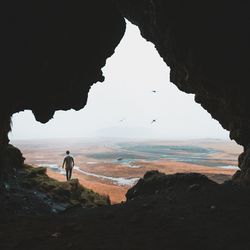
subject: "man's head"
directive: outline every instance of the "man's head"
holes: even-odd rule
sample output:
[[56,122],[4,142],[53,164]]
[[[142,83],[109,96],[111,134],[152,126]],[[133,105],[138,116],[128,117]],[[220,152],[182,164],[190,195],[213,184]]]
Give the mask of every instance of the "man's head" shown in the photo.
[[70,153],[70,151],[67,150],[66,153],[68,156]]

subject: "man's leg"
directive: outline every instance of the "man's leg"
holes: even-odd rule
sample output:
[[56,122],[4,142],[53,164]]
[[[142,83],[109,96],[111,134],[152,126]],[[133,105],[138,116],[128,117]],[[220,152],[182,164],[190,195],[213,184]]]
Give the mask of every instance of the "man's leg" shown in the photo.
[[72,167],[69,171],[69,181],[71,179],[72,173]]
[[69,171],[66,167],[66,179],[69,180]]

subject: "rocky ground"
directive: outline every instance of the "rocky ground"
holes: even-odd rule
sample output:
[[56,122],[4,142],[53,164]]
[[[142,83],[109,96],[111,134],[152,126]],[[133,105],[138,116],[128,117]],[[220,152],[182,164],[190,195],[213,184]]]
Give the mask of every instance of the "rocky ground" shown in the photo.
[[0,249],[122,249],[126,250],[135,249],[219,249],[246,250],[250,249],[250,219],[249,215],[250,201],[250,190],[233,184],[229,180],[224,184],[217,184],[201,174],[184,174],[166,175],[154,170],[146,174],[127,194],[127,201],[123,203],[114,205],[96,206],[71,205],[63,209],[58,200],[48,195],[48,191],[35,190],[37,185],[28,188],[24,187],[16,189],[10,186],[6,190],[1,192],[0,199],[1,203],[0,224]]

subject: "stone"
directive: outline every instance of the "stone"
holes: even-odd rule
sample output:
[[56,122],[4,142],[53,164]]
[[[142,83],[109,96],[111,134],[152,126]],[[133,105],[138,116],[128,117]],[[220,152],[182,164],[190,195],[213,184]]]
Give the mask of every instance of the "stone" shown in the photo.
[[200,190],[201,186],[198,184],[193,184],[188,187],[188,191],[196,191]]
[[[139,179],[136,185],[129,189],[126,194],[126,199],[131,200],[135,198],[137,199],[141,197],[152,195],[156,195],[160,193],[165,194],[170,198],[169,191],[173,192],[179,188],[183,188],[186,190],[199,190],[203,186],[214,186],[218,184],[209,179],[204,175],[196,173],[183,173],[171,174],[167,175],[158,171],[152,170],[154,171],[149,171],[144,174],[143,178]],[[136,192],[133,191],[136,190]]]

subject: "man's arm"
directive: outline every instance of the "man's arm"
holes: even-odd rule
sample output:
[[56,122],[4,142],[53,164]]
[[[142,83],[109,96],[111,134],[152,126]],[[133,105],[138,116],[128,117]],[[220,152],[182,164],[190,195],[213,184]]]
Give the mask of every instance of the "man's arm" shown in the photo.
[[72,156],[73,168],[75,164],[74,162],[74,158]]
[[65,160],[65,159],[65,157],[62,165],[62,167],[63,169],[66,161]]

